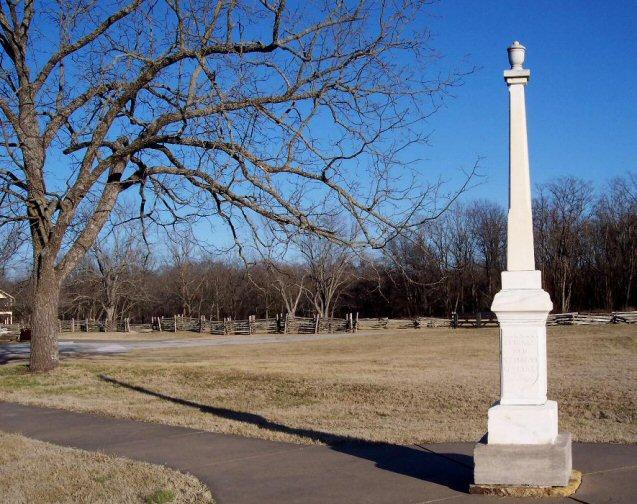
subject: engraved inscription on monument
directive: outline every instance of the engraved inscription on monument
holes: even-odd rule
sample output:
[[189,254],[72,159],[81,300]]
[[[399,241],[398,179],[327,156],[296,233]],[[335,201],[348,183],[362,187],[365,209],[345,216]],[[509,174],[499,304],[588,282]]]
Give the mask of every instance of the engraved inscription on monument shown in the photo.
[[540,342],[537,328],[517,326],[512,334],[502,335],[502,398],[530,398],[536,395],[536,386],[539,379],[539,364]]

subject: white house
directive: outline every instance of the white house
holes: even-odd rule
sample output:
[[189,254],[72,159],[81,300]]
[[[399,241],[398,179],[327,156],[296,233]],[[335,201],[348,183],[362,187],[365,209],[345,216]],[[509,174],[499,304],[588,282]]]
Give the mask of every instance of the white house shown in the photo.
[[0,324],[13,324],[13,314],[12,310],[14,299],[14,297],[4,291],[0,290]]

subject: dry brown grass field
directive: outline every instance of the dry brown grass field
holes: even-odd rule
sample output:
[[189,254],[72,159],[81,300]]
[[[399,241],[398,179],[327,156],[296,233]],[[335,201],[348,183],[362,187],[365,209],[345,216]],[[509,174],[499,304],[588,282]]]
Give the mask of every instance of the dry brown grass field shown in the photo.
[[[242,435],[304,443],[334,441],[343,437],[397,443],[476,441],[486,430],[486,411],[499,396],[498,329],[425,329],[359,334],[331,340],[144,351],[111,357],[67,359],[51,374],[30,375],[23,363],[0,366],[0,400],[56,407]],[[611,325],[549,328],[549,396],[559,401],[561,429],[570,430],[578,441],[637,443],[637,326]]]
[[0,502],[16,504],[41,504],[53,502],[63,504],[96,503],[185,503],[210,504],[214,502],[208,489],[195,477],[156,465],[69,448],[65,448],[20,436],[0,433]]

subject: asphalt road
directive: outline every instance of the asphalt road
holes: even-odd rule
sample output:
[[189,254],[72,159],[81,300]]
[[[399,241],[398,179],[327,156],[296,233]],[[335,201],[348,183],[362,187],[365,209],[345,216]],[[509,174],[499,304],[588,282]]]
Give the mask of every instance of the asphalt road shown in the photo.
[[[142,340],[92,341],[88,340],[76,341],[59,341],[59,354],[62,359],[75,356],[89,356],[121,354],[137,350],[222,346],[227,345],[238,345],[271,344],[301,341],[335,339],[353,336],[347,333],[339,333],[337,334],[317,334],[254,336],[212,336],[208,338],[201,338],[166,340]],[[4,364],[12,361],[28,359],[30,351],[29,343],[8,343],[0,345],[0,364]]]
[[[582,485],[573,497],[548,499],[489,497],[467,494],[473,475],[473,443],[452,443],[403,446],[384,443],[355,442],[331,437],[328,445],[299,445],[233,436],[198,430],[42,408],[0,402],[0,429],[57,444],[102,452],[165,465],[195,475],[208,485],[219,504],[424,504],[430,503],[469,504],[547,504],[634,504],[637,500],[637,446],[595,443],[573,443],[573,466],[583,473]],[[325,433],[280,424],[255,414],[209,406],[204,411],[213,416],[230,416],[240,422],[258,423],[262,428],[277,431],[294,431],[301,436],[320,439]],[[204,407],[193,403],[192,407]]]

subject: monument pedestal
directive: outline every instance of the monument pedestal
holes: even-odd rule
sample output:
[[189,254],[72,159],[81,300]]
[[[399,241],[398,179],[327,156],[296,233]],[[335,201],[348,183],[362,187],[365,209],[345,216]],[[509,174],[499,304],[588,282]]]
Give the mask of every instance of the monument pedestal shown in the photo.
[[474,451],[474,481],[477,486],[486,485],[537,487],[562,487],[568,485],[572,473],[571,438],[569,433],[558,434],[558,410],[556,401],[547,400],[546,320],[552,305],[548,293],[541,289],[541,274],[539,271],[506,271],[502,273],[502,290],[495,296],[492,306],[500,324],[501,352],[501,400],[488,410],[488,432],[484,440],[477,444]]
[[477,443],[474,452],[474,480],[476,485],[501,485],[547,487],[562,487],[568,485],[572,471],[571,444],[571,433],[563,433],[558,435],[554,442],[549,444],[505,444]]
[[558,436],[558,417],[557,402],[548,400],[544,405],[504,405],[497,403],[488,410],[488,444],[549,444],[555,442]]

